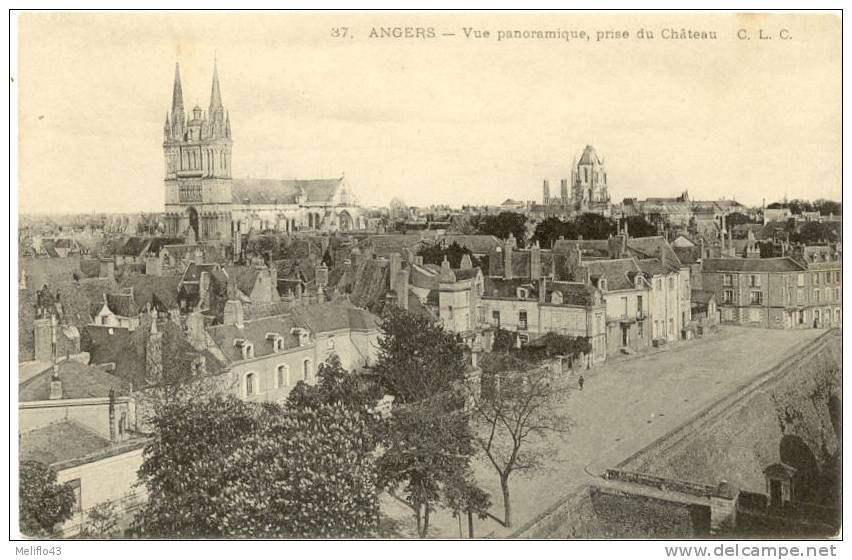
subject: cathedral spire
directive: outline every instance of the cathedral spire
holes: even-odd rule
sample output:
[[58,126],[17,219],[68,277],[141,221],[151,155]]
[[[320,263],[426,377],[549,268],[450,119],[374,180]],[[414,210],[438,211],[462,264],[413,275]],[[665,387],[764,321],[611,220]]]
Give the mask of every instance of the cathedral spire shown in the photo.
[[180,78],[179,63],[176,63],[173,91],[172,113],[173,117],[179,114],[183,114],[184,110],[181,83]]
[[214,64],[213,77],[209,110],[209,114],[212,118],[215,113],[218,109],[222,108],[222,104],[216,59],[214,57]]

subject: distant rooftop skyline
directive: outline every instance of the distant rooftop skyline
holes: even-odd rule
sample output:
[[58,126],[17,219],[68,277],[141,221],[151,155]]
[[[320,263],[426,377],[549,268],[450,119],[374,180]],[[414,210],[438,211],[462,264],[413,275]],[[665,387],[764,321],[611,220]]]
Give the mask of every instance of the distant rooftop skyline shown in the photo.
[[[386,205],[396,196],[412,206],[481,204],[496,205],[507,199],[541,201],[543,179],[550,179],[551,194],[558,193],[560,178],[570,178],[572,161],[591,143],[606,163],[613,203],[625,198],[674,197],[687,189],[694,200],[733,199],[752,206],[788,198],[841,200],[841,114],[840,19],[832,15],[765,15],[760,25],[793,29],[794,42],[753,45],[732,38],[745,22],[730,14],[686,14],[474,13],[347,13],[345,18],[356,38],[344,43],[327,35],[341,17],[335,13],[33,13],[20,16],[18,63],[20,213],[163,211],[162,125],[171,100],[174,63],[180,61],[186,107],[208,104],[214,55],[233,131],[233,177],[314,178],[345,176],[364,206]],[[521,41],[512,44],[451,38],[430,41],[367,39],[372,25],[419,25],[460,32],[461,25],[541,27],[686,27],[699,22],[722,36],[717,42],[576,43]]]

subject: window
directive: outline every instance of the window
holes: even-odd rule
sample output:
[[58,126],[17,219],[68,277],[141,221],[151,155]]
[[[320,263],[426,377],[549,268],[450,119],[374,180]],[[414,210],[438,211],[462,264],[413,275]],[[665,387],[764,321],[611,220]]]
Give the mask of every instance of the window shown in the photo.
[[733,294],[734,294],[733,290],[724,290],[722,293],[722,303],[733,303]]
[[834,289],[834,297],[835,301],[840,301],[840,288],[838,287]]
[[814,303],[819,303],[820,301],[820,290],[818,289],[814,289]]
[[328,341],[327,342],[327,350],[334,350],[335,348],[335,341],[334,337],[329,337]]
[[817,285],[820,283],[820,273],[818,272],[813,275],[814,284]]
[[310,359],[305,359],[303,362],[303,370],[302,374],[303,376],[303,380],[308,380],[308,379],[311,374],[312,365]]
[[448,320],[450,320],[450,321],[454,320],[454,311],[453,306],[448,306]]
[[802,287],[806,286],[805,285],[805,275],[801,273],[797,275],[797,286]]
[[750,275],[749,278],[749,286],[752,287],[760,287],[761,285],[761,280],[759,275]]
[[478,311],[478,318],[480,323],[484,324],[486,321],[486,312],[484,308],[479,306]]
[[643,312],[643,296],[639,295],[638,297],[637,295],[637,314],[638,316],[642,316]]
[[637,322],[637,326],[638,334],[639,338],[644,339],[644,324],[642,321],[638,321],[640,322]]
[[527,330],[528,326],[527,319],[527,312],[525,311],[520,311],[519,314],[519,320],[518,329],[521,330]]
[[749,320],[752,322],[760,322],[762,318],[762,313],[760,309],[750,309],[749,312]]
[[276,372],[276,387],[281,388],[286,387],[289,383],[289,367],[286,365],[278,365]]
[[662,279],[657,279],[656,282],[656,289],[657,291],[661,291],[662,289]]
[[74,498],[74,502],[72,511],[77,512],[82,511],[81,488],[81,481],[78,477],[77,479],[73,479],[66,482],[66,486],[72,490]]
[[668,282],[669,286],[669,290],[673,290],[675,287],[674,277],[670,277]]
[[733,284],[733,276],[730,274],[724,274],[723,277],[723,285],[726,286],[732,286]]
[[754,305],[758,304],[762,304],[762,292],[760,291],[751,291],[750,294],[750,304]]
[[628,308],[628,298],[626,297],[621,297],[622,316],[626,318],[629,314],[628,313],[629,306]]
[[841,273],[840,271],[836,271],[835,274],[835,281],[838,283],[842,282],[841,281]]
[[255,381],[256,383],[255,377],[256,377],[254,373],[248,373],[245,377],[245,394],[247,397],[255,394],[256,390]]
[[675,333],[674,323],[674,319],[670,317],[669,321],[668,330],[668,335],[674,335]]
[[492,312],[492,322],[499,328],[501,324],[500,316],[500,312],[496,310]]
[[804,290],[801,288],[797,288],[797,302],[799,303],[803,303],[804,301]]

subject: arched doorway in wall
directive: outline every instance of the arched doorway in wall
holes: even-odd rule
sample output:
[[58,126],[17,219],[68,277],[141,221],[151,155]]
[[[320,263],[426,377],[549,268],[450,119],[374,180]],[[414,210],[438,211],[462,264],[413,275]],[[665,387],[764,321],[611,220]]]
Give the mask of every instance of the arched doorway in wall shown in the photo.
[[338,214],[338,218],[339,228],[340,231],[347,231],[355,229],[355,222],[351,215],[348,211],[344,210]]
[[196,241],[200,240],[199,231],[199,219],[197,210],[193,207],[189,207],[186,212],[189,220],[189,226],[193,231]]

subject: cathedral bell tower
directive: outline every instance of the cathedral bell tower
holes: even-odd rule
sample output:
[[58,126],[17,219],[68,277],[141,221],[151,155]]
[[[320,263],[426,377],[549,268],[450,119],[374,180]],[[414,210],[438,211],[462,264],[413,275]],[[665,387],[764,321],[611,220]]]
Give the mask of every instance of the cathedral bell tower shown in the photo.
[[163,132],[163,144],[165,168],[165,221],[167,235],[185,237],[187,242],[217,240],[229,243],[231,232],[231,148],[232,144],[229,117],[222,103],[217,67],[214,60],[213,78],[209,107],[206,113],[196,104],[190,116],[185,113],[179,67],[176,63],[171,110],[166,116]]

